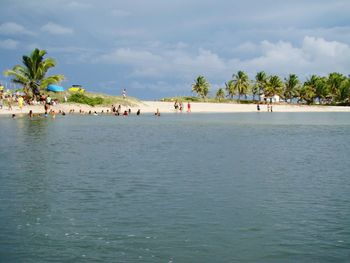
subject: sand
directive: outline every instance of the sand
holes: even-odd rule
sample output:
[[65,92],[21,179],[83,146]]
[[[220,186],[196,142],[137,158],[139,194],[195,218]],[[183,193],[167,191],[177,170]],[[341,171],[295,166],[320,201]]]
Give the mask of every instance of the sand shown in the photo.
[[[256,104],[238,104],[216,103],[199,103],[191,102],[191,113],[223,113],[246,112],[256,112],[257,110]],[[273,111],[276,112],[350,112],[350,107],[334,106],[316,106],[279,104],[281,105],[273,105]],[[154,114],[158,108],[161,113],[172,113],[176,112],[174,109],[174,102],[145,101],[142,101],[139,105],[131,108],[132,113],[136,113],[139,108],[141,113]],[[64,103],[50,107],[57,112],[62,111],[69,113],[73,108],[76,114],[81,110],[87,113],[90,111],[99,113],[103,110],[105,112],[111,108],[109,107],[91,107],[87,105]],[[15,114],[26,114],[31,110],[35,113],[44,113],[44,105],[25,106],[21,109],[15,104],[10,112],[7,106],[0,110],[0,114],[6,114],[10,115]],[[267,112],[267,106],[263,104],[260,107],[262,112]],[[187,112],[187,103],[184,103],[184,108],[183,112]],[[122,111],[130,109],[129,108],[122,106]]]

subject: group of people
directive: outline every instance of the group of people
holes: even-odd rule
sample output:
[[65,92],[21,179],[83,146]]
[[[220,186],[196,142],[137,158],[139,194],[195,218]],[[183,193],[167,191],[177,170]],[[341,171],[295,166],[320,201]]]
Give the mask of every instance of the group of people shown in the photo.
[[[174,108],[177,113],[179,109],[180,112],[183,112],[183,103],[181,100],[179,103],[177,99],[176,99],[174,104]],[[187,112],[191,112],[191,105],[189,101],[187,104]]]
[[[267,111],[269,112],[273,112],[272,104],[267,104]],[[261,111],[260,104],[257,104],[257,110],[259,113],[260,109]]]

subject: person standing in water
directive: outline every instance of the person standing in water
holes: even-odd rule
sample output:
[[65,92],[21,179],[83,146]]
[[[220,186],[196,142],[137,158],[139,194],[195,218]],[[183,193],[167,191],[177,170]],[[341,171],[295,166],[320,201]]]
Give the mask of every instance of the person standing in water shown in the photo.
[[187,107],[187,112],[191,112],[191,107],[190,102],[188,102]]

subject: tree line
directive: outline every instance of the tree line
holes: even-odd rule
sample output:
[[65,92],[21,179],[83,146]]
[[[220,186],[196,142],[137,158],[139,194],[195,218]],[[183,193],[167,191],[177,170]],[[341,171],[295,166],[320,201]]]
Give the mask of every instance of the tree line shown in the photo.
[[[243,71],[239,71],[235,74],[233,74],[231,79],[225,83],[225,87],[219,88],[216,92],[215,96],[219,101],[227,97],[232,99],[236,96],[239,103],[242,97],[247,98],[248,94],[252,96],[253,101],[262,97],[266,98],[270,98],[277,95],[286,102],[292,103],[293,102],[311,104],[315,103],[324,104],[331,104],[348,105],[350,102],[350,74],[348,77],[340,73],[334,72],[324,76],[312,75],[302,83],[296,74],[289,74],[283,81],[278,75],[269,75],[262,71],[258,72],[253,79],[249,79],[249,76]],[[198,76],[192,86],[192,92],[205,99],[208,96],[210,88],[210,83],[206,80],[204,76]]]

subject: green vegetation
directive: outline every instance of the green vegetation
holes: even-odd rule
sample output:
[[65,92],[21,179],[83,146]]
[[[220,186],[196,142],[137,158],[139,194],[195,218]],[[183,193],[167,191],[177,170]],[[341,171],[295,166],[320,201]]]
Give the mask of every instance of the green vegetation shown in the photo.
[[49,69],[54,67],[57,64],[53,58],[48,58],[44,59],[44,56],[48,53],[44,50],[34,49],[29,57],[25,55],[21,58],[24,65],[25,66],[19,65],[14,66],[13,69],[5,70],[4,73],[5,76],[12,76],[12,82],[23,85],[23,92],[29,97],[40,97],[42,91],[46,89],[49,84],[56,84],[62,81],[65,77],[62,75],[58,75],[46,76]]
[[[277,95],[287,103],[297,102],[298,103],[328,105],[350,105],[350,75],[347,77],[340,73],[335,72],[331,73],[327,76],[321,76],[313,75],[302,83],[296,74],[290,74],[282,81],[280,77],[276,75],[269,76],[263,70],[257,73],[254,80],[250,80],[247,74],[243,71],[239,71],[231,77],[225,84],[225,88],[219,88],[215,94],[215,98],[208,98],[210,83],[206,80],[204,76],[198,76],[195,82],[192,86],[192,92],[196,93],[198,97],[178,97],[177,100],[189,101],[224,102],[231,102],[246,103],[250,101],[246,99],[248,95],[252,96],[253,103],[257,96],[259,101],[262,96],[265,98],[271,98]],[[167,98],[162,101],[171,101],[175,98]],[[241,101],[241,96],[245,97],[245,101]],[[231,99],[224,99],[226,97]]]
[[192,86],[192,92],[196,92],[197,94],[203,98],[205,98],[207,95],[209,91],[210,85],[204,77],[205,76],[198,76],[195,82]]
[[85,104],[92,106],[100,105],[104,103],[103,98],[99,97],[89,97],[81,93],[73,93],[68,99],[69,102],[71,102]]

